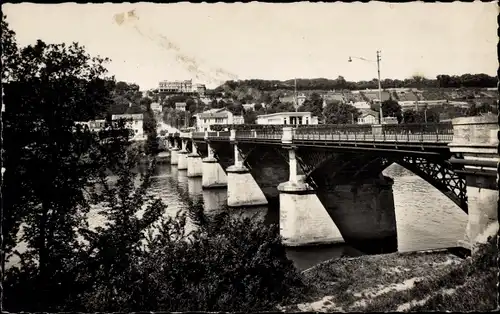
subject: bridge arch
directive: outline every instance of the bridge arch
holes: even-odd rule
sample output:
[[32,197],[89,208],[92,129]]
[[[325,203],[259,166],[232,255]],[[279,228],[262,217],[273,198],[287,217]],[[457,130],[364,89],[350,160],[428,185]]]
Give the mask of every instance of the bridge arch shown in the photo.
[[466,191],[466,182],[465,177],[455,172],[453,167],[450,162],[443,158],[439,158],[415,155],[385,154],[381,155],[367,154],[345,154],[333,152],[323,152],[312,158],[308,157],[308,163],[302,159],[301,165],[303,168],[307,179],[312,185],[318,187],[313,178],[320,176],[329,175],[329,182],[335,182],[336,177],[344,170],[349,169],[349,181],[354,182],[359,180],[368,173],[372,174],[380,174],[388,167],[394,163],[398,164],[418,176],[438,190],[451,200],[465,212],[468,213],[468,207]]

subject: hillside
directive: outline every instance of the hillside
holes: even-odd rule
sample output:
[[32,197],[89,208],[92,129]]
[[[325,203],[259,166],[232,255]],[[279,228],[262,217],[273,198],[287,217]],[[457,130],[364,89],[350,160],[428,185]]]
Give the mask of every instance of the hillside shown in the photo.
[[[449,100],[460,101],[490,99],[498,99],[498,90],[490,90],[496,86],[497,79],[484,74],[470,75],[466,74],[461,76],[451,76],[441,75],[434,79],[427,79],[418,77],[402,80],[396,80],[386,79],[382,81],[383,94],[381,100],[393,99],[399,101],[438,100]],[[314,79],[296,79],[296,85],[298,93],[308,96],[315,92],[329,99],[343,100],[356,102],[361,101],[371,101],[378,98],[378,85],[376,80],[356,82],[348,82],[342,76],[334,80],[322,78]],[[295,79],[283,81],[271,80],[254,80],[228,81],[213,90],[214,95],[223,96],[244,103],[257,102],[269,103],[272,99],[281,98],[292,98],[295,87]]]

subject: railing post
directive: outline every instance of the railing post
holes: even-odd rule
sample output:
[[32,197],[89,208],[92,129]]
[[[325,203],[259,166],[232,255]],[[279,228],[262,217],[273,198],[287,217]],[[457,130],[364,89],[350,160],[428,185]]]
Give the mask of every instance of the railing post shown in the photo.
[[292,127],[283,127],[283,131],[281,140],[283,144],[292,144],[293,142],[293,131]]
[[438,126],[439,125],[435,124],[436,132],[436,142],[439,142],[439,133]]
[[228,140],[232,141],[235,141],[236,139],[236,131],[235,129],[231,129],[230,132],[230,139]]
[[205,141],[208,140],[208,131],[205,131],[204,133],[204,137]]

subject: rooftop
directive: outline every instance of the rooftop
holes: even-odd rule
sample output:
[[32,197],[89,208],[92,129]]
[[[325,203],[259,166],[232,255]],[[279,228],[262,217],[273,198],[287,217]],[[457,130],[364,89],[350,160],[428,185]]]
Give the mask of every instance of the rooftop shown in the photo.
[[378,112],[375,111],[370,109],[359,109],[359,110],[361,113],[360,118],[367,117],[365,116],[371,115],[375,117],[378,117]]
[[123,119],[141,120],[143,120],[143,114],[114,114],[116,115],[112,115],[112,120]]
[[257,118],[263,118],[277,116],[310,116],[311,114],[311,112],[280,112],[276,113],[262,115],[258,115]]
[[229,115],[229,111],[227,109],[223,108],[217,108],[215,109],[211,109],[195,115],[196,116],[200,118],[224,118],[228,116]]

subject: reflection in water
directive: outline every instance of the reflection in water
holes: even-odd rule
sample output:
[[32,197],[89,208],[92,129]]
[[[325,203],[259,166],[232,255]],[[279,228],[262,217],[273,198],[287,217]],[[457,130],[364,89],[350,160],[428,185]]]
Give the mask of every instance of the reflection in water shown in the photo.
[[202,188],[202,178],[200,177],[194,177],[192,178],[187,178],[188,186],[188,193],[191,200],[195,203],[201,203],[203,199]]
[[221,208],[227,204],[227,189],[223,188],[219,188],[215,189],[206,189],[202,191],[203,202],[204,204],[204,209],[206,213],[215,214]]
[[383,173],[395,179],[393,188],[398,236],[398,247],[399,251],[410,251],[442,248],[457,246],[457,240],[463,239],[468,218],[467,214],[448,198],[438,190],[413,173],[398,165],[394,164],[387,168]]
[[179,187],[181,188],[183,192],[187,192],[188,190],[188,182],[187,171],[185,170],[181,170],[177,169],[177,182]]

